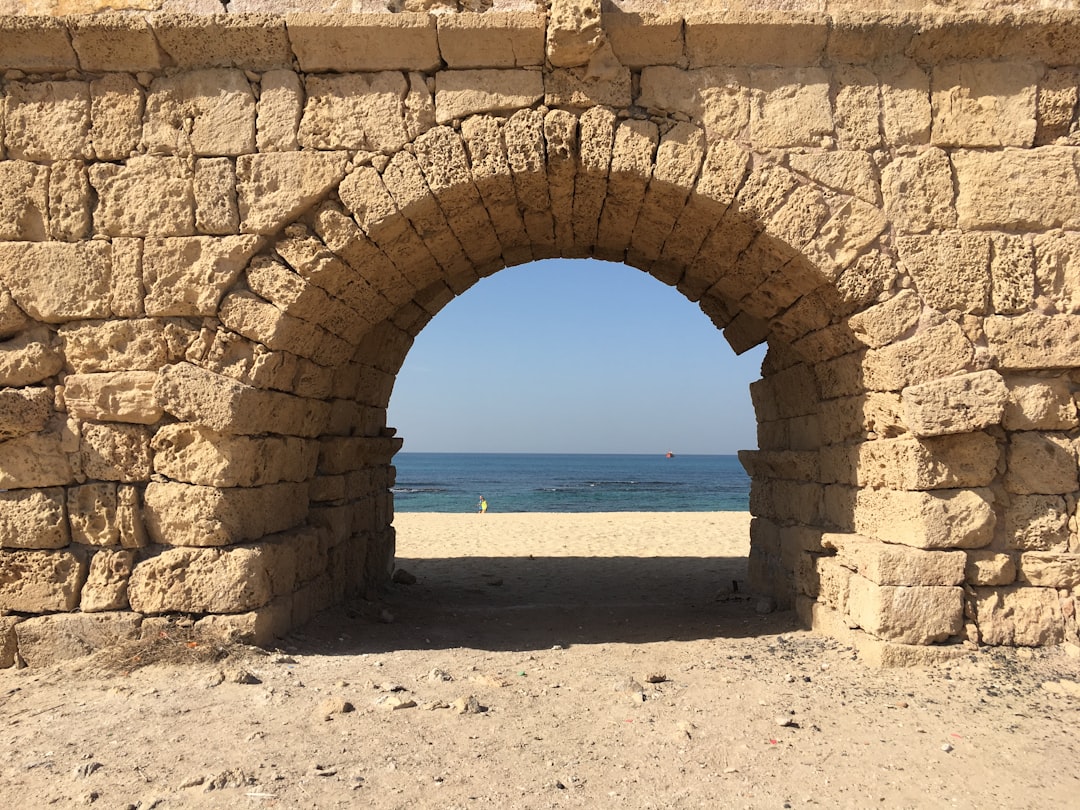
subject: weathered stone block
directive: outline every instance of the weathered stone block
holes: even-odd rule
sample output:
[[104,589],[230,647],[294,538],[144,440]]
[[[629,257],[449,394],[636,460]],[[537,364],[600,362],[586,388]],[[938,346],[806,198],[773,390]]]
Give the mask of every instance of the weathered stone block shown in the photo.
[[1078,474],[1076,449],[1072,441],[1064,436],[1032,431],[1012,433],[1007,453],[1008,468],[1004,478],[1005,486],[1009,492],[1025,495],[1036,494],[1057,494],[1072,493],[1080,489]]
[[970,432],[1000,423],[1008,396],[1008,391],[1000,374],[988,370],[941,379],[905,388],[901,393],[904,422],[915,436],[923,437]]
[[1064,552],[1069,548],[1069,516],[1065,499],[1056,495],[1014,495],[1004,513],[1003,527],[1005,543],[1009,549]]
[[74,241],[86,238],[90,232],[92,202],[86,167],[82,161],[71,160],[53,162],[49,175],[49,221],[48,234],[51,239],[62,241]]
[[1016,580],[1016,566],[1010,555],[992,551],[977,550],[967,552],[967,560],[965,570],[965,582],[970,585],[983,586],[995,586],[1008,585]]
[[1078,97],[1078,75],[1073,67],[1060,70],[1048,69],[1039,83],[1037,100],[1035,145],[1044,145],[1052,143],[1058,138],[1068,135],[1077,105]]
[[[1027,230],[1037,232],[1057,227],[1080,228],[1080,177],[1077,173],[1077,159],[1074,149],[1062,147],[1043,147],[1036,150],[1007,149],[996,151],[961,151],[951,154],[956,177],[958,225],[963,230],[994,228],[1013,231]],[[1039,183],[1031,183],[1031,177],[1039,177]]]
[[307,513],[308,499],[306,486],[292,483],[267,485],[262,487],[221,489],[177,483],[150,483],[143,496],[147,530],[155,543],[177,546],[222,546],[259,538],[267,534],[289,529],[303,521]]
[[98,650],[137,638],[142,617],[128,612],[107,612],[90,614],[76,613],[37,617],[20,622],[16,627],[20,655],[29,667],[38,667],[88,655]]
[[525,11],[473,13],[464,12],[439,16],[437,26],[439,51],[443,61],[451,68],[507,68],[542,65],[544,61],[546,22],[544,15]]
[[[277,16],[254,14],[159,14],[151,16],[151,25],[159,45],[177,67],[183,68],[226,67],[242,66],[253,71],[258,71],[288,66],[294,61],[284,20]],[[218,12],[217,7],[211,6],[213,12]]]
[[128,159],[123,165],[108,163],[92,164],[89,169],[90,182],[97,194],[98,202],[94,212],[94,231],[109,236],[179,236],[192,234],[194,230],[193,170],[188,161],[174,157],[136,156]]
[[475,114],[510,112],[532,106],[544,98],[544,82],[542,73],[535,71],[505,70],[457,70],[439,72],[436,76],[435,105],[435,119],[438,124],[444,124]]
[[858,446],[857,461],[857,483],[861,486],[902,490],[927,490],[990,485],[996,475],[1000,452],[998,445],[994,438],[984,433],[977,432],[923,439],[912,437],[906,437],[865,442]]
[[901,237],[897,241],[901,262],[911,275],[922,298],[929,305],[942,311],[956,310],[967,313],[986,314],[990,298],[990,240],[986,235],[954,232],[929,235]]
[[[881,98],[878,77],[867,68],[855,65],[836,65],[833,72],[834,94],[833,98],[834,120],[836,127],[837,146],[846,150],[867,150],[852,153],[862,155],[881,146]],[[877,203],[877,191],[875,187],[872,196],[855,195],[871,203]]]
[[340,152],[291,152],[241,156],[237,160],[238,201],[242,231],[246,233],[273,233],[313,205],[340,182],[344,176],[348,155]]
[[392,154],[410,139],[405,120],[406,115],[405,98],[409,87],[407,79],[400,71],[379,73],[309,76],[306,80],[306,101],[298,135],[298,142],[303,147],[319,149],[355,149]]
[[1008,377],[1005,381],[1009,391],[1009,398],[1006,404],[1002,424],[1007,430],[1068,430],[1078,426],[1077,409],[1068,380],[1060,377]]
[[94,613],[113,610],[125,610],[129,607],[127,595],[127,584],[135,563],[135,552],[128,550],[102,550],[94,553],[90,560],[88,576],[81,593],[80,610],[84,613]]
[[1039,295],[1051,302],[1056,310],[1063,313],[1072,313],[1080,311],[1080,235],[1065,230],[1035,236],[1034,249],[1036,259],[1035,278]]
[[1030,310],[1035,298],[1035,263],[1034,250],[1029,240],[1022,235],[994,234],[991,238],[991,302],[993,311],[999,314],[1023,313]]
[[118,317],[136,318],[144,314],[143,298],[144,290],[142,279],[142,256],[143,240],[134,238],[118,238],[112,238],[112,256],[110,304],[113,314]]
[[624,68],[617,68],[600,76],[591,75],[586,68],[569,68],[550,72],[544,75],[544,103],[549,106],[558,106],[582,109],[597,105],[608,105],[618,107],[630,106],[632,95],[630,70]]
[[39,382],[56,374],[63,366],[63,355],[56,349],[51,333],[43,328],[28,331],[10,340],[0,343],[0,385],[16,387],[28,385]]
[[877,637],[908,644],[930,644],[942,642],[960,633],[963,628],[963,589],[959,587],[927,586],[901,586],[879,585],[857,574],[852,576],[849,586],[848,614],[858,626]]
[[139,15],[106,14],[70,16],[66,21],[71,34],[72,44],[79,58],[81,69],[90,72],[121,71],[131,72],[157,70],[164,66],[164,60],[148,21]]
[[[38,613],[73,610],[78,606],[81,588],[87,576],[87,567],[84,553],[70,551],[12,551],[0,548],[0,609],[28,613]],[[3,509],[0,504],[0,516]]]
[[0,669],[14,666],[16,660],[17,646],[17,638],[14,630],[15,624],[23,619],[18,616],[0,616]]
[[142,135],[142,123],[144,108],[144,97],[142,88],[130,75],[119,73],[109,73],[90,83],[91,109],[91,121],[90,140],[97,160],[117,161],[129,158],[136,150]]
[[286,481],[304,482],[313,476],[318,458],[319,445],[314,442],[292,437],[250,437],[216,433],[208,428],[187,424],[174,424],[160,428],[153,440],[155,471],[176,481],[218,487],[254,487]]
[[824,51],[828,33],[826,18],[822,15],[806,12],[786,11],[782,25],[772,19],[764,19],[752,11],[732,10],[715,11],[702,9],[687,12],[685,19],[685,33],[686,51],[692,66],[719,64],[773,64],[782,66],[816,64]]
[[1069,368],[1080,366],[1080,360],[1074,347],[1080,343],[1080,319],[1067,315],[1048,316],[1032,312],[1013,317],[992,316],[984,320],[984,328],[991,355],[997,359],[999,369],[1022,369]]
[[0,32],[0,68],[27,70],[35,72],[50,72],[77,69],[78,63],[76,54],[72,47],[69,33],[64,21],[48,17],[39,17],[28,20],[19,16],[7,16]]
[[49,169],[31,162],[16,160],[0,161],[0,186],[6,190],[0,197],[0,240],[17,240],[38,241],[45,239],[49,214],[48,205]]
[[143,255],[143,281],[146,291],[144,306],[147,314],[157,316],[216,315],[223,292],[233,285],[249,259],[264,241],[254,234],[222,237],[207,236],[155,239],[146,240]]
[[149,154],[210,155],[237,155],[253,152],[255,148],[255,99],[247,79],[241,70],[211,69],[194,71],[155,78],[146,97],[143,143]]
[[90,128],[90,95],[88,83],[79,81],[62,81],[58,82],[7,82],[4,107],[6,122],[6,146],[9,157],[25,160],[47,162],[69,159],[85,159],[92,156],[88,136]]
[[317,13],[294,13],[286,16],[290,44],[301,69],[306,72],[411,70],[426,71],[435,70],[441,63],[435,17],[427,13],[363,14],[327,14],[321,11]]
[[62,437],[55,431],[29,434],[0,443],[0,488],[10,490],[37,487],[63,486],[73,481],[73,472],[67,455]]
[[135,425],[100,423],[83,423],[80,428],[79,467],[84,475],[89,479],[112,481],[132,482],[149,480],[151,472],[150,433],[147,428]]
[[72,541],[81,544],[100,547],[118,545],[120,538],[117,516],[117,488],[115,483],[94,483],[69,488],[67,492],[67,507]]
[[0,389],[0,441],[5,441],[42,430],[52,413],[52,391],[47,388]]
[[929,149],[909,157],[899,157],[883,169],[881,181],[886,210],[895,227],[904,233],[915,234],[929,231],[954,228],[956,224],[952,170],[947,155],[941,149]]
[[1069,590],[1073,590],[1080,586],[1080,554],[1057,554],[1033,552],[1019,554],[1018,580],[1035,586]]
[[259,152],[288,152],[298,149],[297,133],[304,105],[303,87],[297,74],[291,70],[272,70],[262,75],[259,98],[257,106],[256,137]]
[[155,370],[169,361],[163,322],[147,319],[132,319],[108,321],[80,321],[63,326],[57,331],[68,363],[78,374],[108,371]]
[[932,139],[935,144],[947,146],[984,147],[1013,146],[1030,147],[1033,143],[1036,130],[1036,84],[1039,77],[1034,66],[1026,63],[994,62],[955,62],[935,67],[932,79],[933,130]]
[[891,67],[881,74],[881,84],[882,126],[885,142],[894,145],[928,143],[930,134],[932,115],[929,76],[914,63],[900,59],[895,61]]
[[[682,114],[701,124],[711,139],[733,138],[744,130],[749,122],[750,102],[749,80],[746,72],[727,68],[708,68],[684,72],[672,66],[646,67],[641,73],[640,88],[637,103],[644,108]],[[732,189],[729,200],[736,189]]]
[[193,190],[195,202],[195,227],[200,233],[211,234],[231,234],[239,229],[239,215],[236,194],[236,183],[235,168],[233,162],[227,158],[207,158],[196,161],[193,182]]
[[750,139],[755,146],[769,148],[818,145],[822,139],[835,133],[829,96],[829,78],[826,71],[816,68],[802,68],[793,70],[755,70],[750,73],[751,96],[750,113]]
[[881,303],[854,314],[848,319],[848,326],[857,340],[871,348],[879,348],[901,337],[917,325],[923,306],[917,294],[911,290],[902,290],[896,295]]
[[856,491],[852,521],[854,531],[885,541],[927,549],[962,548],[977,548],[985,546],[992,540],[996,517],[992,508],[993,495],[986,489],[956,490],[940,490],[929,492],[908,492],[869,489]]
[[838,550],[836,560],[871,582],[882,585],[956,586],[963,582],[967,556],[961,551],[934,551],[918,549],[907,546],[880,542],[857,535],[824,533],[820,542],[824,548]]
[[69,530],[65,508],[65,491],[61,488],[27,490],[0,491],[0,547],[24,549],[50,549],[61,548],[69,544]]
[[910,386],[917,385],[950,375],[967,367],[974,354],[972,345],[957,323],[946,321],[939,325],[918,331],[913,337],[876,349],[870,349],[865,356],[863,365],[864,387],[878,391],[896,391]]
[[627,14],[620,12],[602,14],[602,25],[615,56],[621,64],[631,68],[643,68],[647,66],[675,64],[683,55],[683,21],[678,14],[642,12]]
[[69,414],[78,418],[97,421],[122,422],[150,425],[158,421],[164,413],[153,392],[157,374],[151,371],[126,371],[120,372],[69,375],[65,378],[63,392],[65,406]]
[[222,302],[218,316],[226,327],[269,348],[291,352],[325,366],[333,366],[346,361],[353,353],[355,347],[315,324],[286,314],[272,304],[249,292],[241,291],[228,294]]
[[546,41],[546,53],[551,64],[557,67],[571,67],[587,64],[607,41],[601,26],[601,3],[597,0],[553,0],[549,14]]
[[56,323],[83,318],[101,318],[110,316],[111,262],[111,248],[105,241],[71,243],[51,242],[0,242],[0,278],[22,310],[38,321]]
[[125,548],[142,548],[148,545],[148,536],[146,531],[141,500],[140,489],[135,486],[120,484],[117,488],[117,524],[119,529],[120,543]]
[[192,612],[197,613],[241,613],[265,605],[272,597],[271,578],[266,556],[262,549],[256,546],[220,549],[173,548],[137,563],[129,579],[128,594],[132,609],[142,613]]
[[976,588],[972,604],[982,643],[990,645],[1046,646],[1060,643],[1063,639],[1064,627],[1060,602],[1056,591],[1049,588],[1037,588],[1029,586],[1012,586],[992,588]]

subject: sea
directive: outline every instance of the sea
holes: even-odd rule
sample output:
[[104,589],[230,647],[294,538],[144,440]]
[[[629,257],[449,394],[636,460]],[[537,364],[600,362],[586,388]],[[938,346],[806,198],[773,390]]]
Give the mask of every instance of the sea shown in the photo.
[[634,511],[665,512],[748,511],[750,480],[734,455],[599,454],[434,453],[404,452],[395,455],[397,478],[393,493],[396,512],[476,512],[481,495],[489,502],[489,512],[617,512]]

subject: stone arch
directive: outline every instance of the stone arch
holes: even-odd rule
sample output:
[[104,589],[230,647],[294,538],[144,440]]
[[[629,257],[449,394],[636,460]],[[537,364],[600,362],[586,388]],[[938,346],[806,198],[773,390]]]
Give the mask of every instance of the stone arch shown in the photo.
[[[971,52],[930,22],[763,22],[785,47],[747,54],[731,31],[762,35],[755,21],[603,19],[609,33],[571,30],[556,12],[549,18],[404,16],[321,27],[310,19],[236,18],[215,28],[162,16],[152,45],[135,19],[0,26],[0,39],[33,76],[5,85],[5,174],[18,183],[0,218],[0,368],[4,387],[0,436],[0,638],[30,661],[48,633],[108,637],[149,629],[173,612],[197,615],[199,628],[263,638],[304,622],[313,612],[384,581],[393,557],[392,458],[400,443],[384,417],[394,378],[415,336],[444,305],[488,273],[536,258],[592,256],[625,262],[674,287],[701,307],[738,352],[767,341],[762,380],[752,387],[760,449],[741,456],[753,479],[752,581],[822,631],[853,636],[888,662],[953,654],[962,638],[992,643],[1051,644],[1072,633],[1077,480],[1073,279],[1076,173],[1070,146],[1050,144],[1074,125],[1065,57],[1028,39],[980,40]],[[322,63],[311,33],[352,45],[374,32],[404,39],[400,55],[340,50],[335,64]],[[124,58],[102,44],[117,31],[146,47]],[[462,35],[487,44],[479,65],[461,49]],[[509,30],[525,44],[509,54],[494,45]],[[1025,176],[1044,177],[1049,200],[1026,189]],[[993,100],[975,109],[964,101],[973,93]]]

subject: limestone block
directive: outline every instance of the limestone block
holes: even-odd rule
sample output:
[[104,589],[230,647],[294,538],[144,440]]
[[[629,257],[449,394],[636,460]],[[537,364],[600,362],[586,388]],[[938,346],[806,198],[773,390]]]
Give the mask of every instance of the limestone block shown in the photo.
[[129,158],[124,165],[105,163],[94,164],[89,168],[90,181],[98,196],[98,204],[94,212],[94,231],[110,236],[178,236],[192,234],[194,226],[193,172],[188,162],[174,157],[138,156]]
[[930,551],[894,544],[878,542],[858,535],[825,533],[820,541],[825,549],[834,548],[838,550],[837,561],[873,583],[880,585],[954,586],[963,583],[967,555],[960,551]]
[[66,453],[62,437],[53,431],[29,434],[0,443],[0,489],[14,490],[27,488],[60,486],[73,482],[73,472]]
[[286,14],[290,44],[301,69],[306,72],[411,70],[432,71],[441,64],[435,17],[425,13],[365,14],[328,14],[321,12]]
[[27,317],[25,313],[19,308],[9,292],[0,285],[0,340],[16,335],[31,325],[31,321]]
[[750,110],[750,140],[756,147],[773,148],[819,145],[822,138],[833,135],[834,129],[831,106],[829,77],[826,71],[816,68],[805,68],[792,70],[755,70],[750,72],[751,99]]
[[[817,183],[848,195],[852,195],[874,206],[878,201],[876,170],[872,160],[866,153],[854,151],[837,151],[790,155],[789,165],[795,171],[806,175]],[[945,166],[948,172],[948,164],[946,160]]]
[[47,549],[63,548],[69,541],[68,524],[64,510],[65,496],[62,487],[32,490],[0,491],[0,548]]
[[84,238],[89,234],[91,221],[90,212],[92,205],[90,190],[85,164],[81,161],[59,161],[53,163],[49,175],[49,238],[61,241],[73,241]]
[[919,331],[912,337],[880,348],[867,351],[864,361],[864,383],[867,388],[878,391],[894,391],[940,378],[964,369],[970,362],[973,356],[973,347],[959,326],[950,320],[938,325]]
[[[958,225],[962,229],[996,228],[1015,231],[1044,231],[1055,227],[1080,228],[1080,178],[1077,173],[1077,160],[1074,149],[1065,147],[1043,147],[1037,150],[1005,149],[996,151],[962,150],[951,154],[956,177]],[[1030,182],[1033,177],[1039,177],[1039,183]]]
[[41,431],[52,414],[52,393],[50,388],[16,388],[0,389],[0,442]]
[[140,71],[153,71],[164,67],[164,60],[153,33],[146,19],[141,16],[106,13],[102,14],[73,16],[66,20],[71,33],[72,45],[78,55],[80,67],[85,71],[92,72],[122,71],[132,73]]
[[873,303],[881,293],[890,289],[898,279],[899,275],[893,257],[887,257],[875,250],[871,250],[858,257],[846,270],[842,271],[835,284],[836,290],[845,309],[852,307],[856,308]]
[[143,89],[131,76],[123,73],[108,73],[90,83],[91,113],[90,141],[97,160],[118,161],[127,159],[135,152],[142,137],[142,123],[145,104]]
[[1016,566],[1010,555],[992,551],[975,550],[967,552],[967,560],[965,570],[965,582],[970,585],[983,586],[993,586],[1008,585],[1016,580]]
[[852,576],[849,584],[848,615],[858,626],[877,637],[908,644],[929,644],[938,643],[959,634],[963,628],[963,589],[959,587],[931,586],[902,586],[878,585],[857,574]]
[[891,438],[907,433],[901,414],[901,401],[898,395],[872,392],[863,395],[823,401],[821,408],[822,439],[824,443],[829,444],[855,438]]
[[441,71],[436,74],[435,105],[435,119],[438,124],[444,124],[475,114],[510,112],[530,107],[542,100],[544,96],[544,83],[543,74],[537,71],[503,70],[467,70]]
[[636,11],[631,14],[620,12],[603,12],[602,25],[615,57],[623,65],[635,69],[658,65],[675,64],[683,57],[683,22],[680,16],[666,12]]
[[986,486],[995,479],[1000,452],[996,441],[986,433],[977,432],[931,438],[904,437],[866,442],[858,446],[857,465],[857,483],[861,486],[902,490],[929,490],[962,487]]
[[813,13],[797,11],[785,11],[782,22],[751,11],[727,11],[695,10],[686,13],[685,31],[686,53],[693,67],[720,64],[724,65],[759,64],[785,66],[816,65],[824,53],[828,32],[828,22],[825,16]]
[[144,522],[140,491],[137,487],[123,484],[117,486],[117,521],[121,546],[125,548],[142,548],[147,546],[149,541]]
[[549,106],[558,106],[581,109],[596,105],[605,105],[619,107],[631,106],[631,77],[629,69],[618,68],[602,75],[594,75],[586,68],[580,67],[554,70],[544,75],[544,103]]
[[343,179],[348,156],[343,152],[291,152],[241,156],[237,161],[239,207],[242,231],[246,233],[273,233],[311,207]]
[[1010,492],[1023,495],[1072,493],[1079,489],[1076,449],[1072,441],[1061,434],[1053,434],[1033,431],[1011,433],[1007,456],[1008,469],[1004,478],[1005,487]]
[[318,467],[320,473],[330,475],[348,472],[369,467],[389,464],[393,455],[399,451],[402,445],[402,438],[346,437],[334,437],[322,440],[320,449]]
[[149,154],[169,155],[173,154],[209,156],[246,154],[255,151],[255,97],[242,70],[210,69],[154,78],[146,98],[143,134],[143,144]]
[[100,547],[118,545],[120,537],[117,521],[116,483],[94,483],[69,488],[67,492],[67,505],[72,541],[81,544]]
[[144,304],[146,314],[156,316],[215,315],[224,291],[233,285],[246,263],[264,241],[254,234],[222,237],[182,237],[145,240],[142,275],[146,293]]
[[144,314],[144,307],[143,303],[144,289],[142,277],[142,256],[143,240],[134,238],[118,238],[112,238],[110,306],[114,315],[121,317],[135,318]]
[[165,410],[179,420],[196,422],[217,430],[246,435],[269,433],[310,437],[320,435],[325,429],[330,411],[329,403],[305,399],[278,392],[256,389],[219,374],[185,363],[164,368],[159,372],[156,393]]
[[545,16],[538,13],[522,11],[475,13],[462,11],[456,14],[440,15],[437,19],[438,42],[440,55],[449,68],[506,68],[543,65],[545,52]]
[[1035,236],[1034,247],[1036,261],[1035,278],[1040,296],[1049,300],[1057,311],[1064,313],[1080,312],[1080,239],[1076,234],[1069,232],[1052,232],[1047,234]]
[[820,518],[822,499],[822,487],[815,483],[778,480],[770,481],[753,481],[751,486],[750,501],[750,511],[756,516],[768,517],[780,521],[789,520],[814,525]]
[[17,646],[17,638],[14,630],[15,624],[23,619],[18,616],[0,616],[0,669],[14,666],[16,660]]
[[684,114],[703,126],[710,139],[733,138],[743,133],[750,119],[750,103],[749,78],[745,71],[721,68],[709,68],[687,71],[666,65],[642,69],[637,104],[647,109]]
[[22,310],[37,320],[49,323],[57,323],[80,318],[100,318],[110,316],[111,251],[107,241],[72,243],[50,242],[16,242],[0,243],[0,278]]
[[175,14],[159,13],[150,15],[150,23],[160,46],[178,68],[239,67],[257,71],[289,66],[293,59],[284,19],[275,16],[255,14]]
[[17,337],[0,343],[0,385],[15,387],[30,385],[39,382],[56,374],[63,366],[63,357],[57,349],[52,335],[47,329],[38,328],[23,333]]
[[609,173],[608,195],[598,227],[596,253],[621,261],[631,240],[652,172],[654,155],[659,141],[659,134],[655,123],[644,121],[626,121],[616,130]]
[[370,74],[353,74],[318,76],[308,76],[306,80],[307,97],[298,135],[298,142],[303,147],[319,149],[355,149],[392,154],[411,139],[406,129],[404,100],[408,86],[406,76],[395,71]]
[[173,480],[194,484],[219,487],[254,487],[286,481],[303,483],[313,475],[318,458],[318,444],[294,437],[253,437],[222,434],[200,426],[180,423],[165,426],[158,431],[153,440],[155,471]]
[[1017,235],[996,234],[991,236],[991,301],[994,312],[1001,314],[1023,313],[1031,309],[1035,296],[1035,260],[1033,247],[1027,238]]
[[1004,540],[1008,548],[1029,551],[1040,551],[1063,552],[1069,549],[1069,515],[1065,499],[1055,495],[1014,495],[1005,509],[1003,522]]
[[[871,151],[881,146],[881,92],[878,77],[869,69],[858,66],[837,65],[833,70],[834,93],[834,120],[836,127],[837,144],[841,149]],[[863,198],[866,202],[877,203],[876,192],[872,199]]]
[[977,314],[986,314],[990,295],[990,241],[987,235],[955,232],[903,237],[896,240],[901,261],[913,278],[920,295],[927,304],[942,311],[955,310]]
[[68,413],[80,419],[113,422],[125,422],[150,425],[158,421],[163,412],[155,397],[153,388],[157,375],[151,371],[126,371],[118,372],[68,375],[65,381],[63,396]]
[[1080,320],[1068,315],[1048,316],[1033,312],[1014,317],[994,316],[985,319],[984,326],[987,341],[991,354],[996,358],[999,369],[1038,370],[1048,368],[1068,368],[1080,365],[1075,348],[1080,342]]
[[1052,143],[1058,138],[1068,135],[1078,100],[1078,77],[1074,68],[1059,69],[1048,69],[1039,83],[1037,101],[1035,145],[1044,145]]
[[90,120],[90,99],[89,84],[81,81],[51,81],[47,82],[7,82],[4,103],[6,123],[6,149],[10,158],[47,162],[69,159],[85,159],[92,156],[89,140]]
[[16,551],[0,550],[0,609],[31,613],[74,610],[78,606],[80,590],[87,575],[87,567],[84,554],[70,551]]
[[196,161],[193,182],[193,191],[195,203],[195,227],[200,233],[215,234],[227,234],[235,232],[239,226],[239,215],[237,205],[235,167],[228,158],[209,158]]
[[148,319],[105,321],[78,321],[63,326],[57,331],[68,363],[77,374],[104,371],[155,370],[169,361],[163,325],[160,321]]
[[96,613],[104,611],[128,609],[127,583],[134,566],[135,552],[130,550],[100,550],[93,554],[90,560],[88,575],[81,594],[80,609],[83,613]]
[[1057,592],[1049,588],[1038,588],[1027,586],[990,587],[976,587],[972,604],[982,643],[989,645],[1032,646],[1047,646],[1060,643],[1063,638],[1064,624]]
[[884,212],[855,198],[848,198],[843,203],[833,210],[831,218],[821,227],[815,239],[802,249],[803,255],[827,278],[834,279],[858,258],[878,237],[886,228],[887,222]]
[[240,291],[228,294],[224,299],[220,308],[219,317],[226,327],[272,349],[288,351],[327,366],[332,366],[345,361],[352,355],[354,347],[321,327],[287,314],[252,293]]
[[40,667],[54,664],[61,661],[88,655],[101,649],[138,638],[141,616],[126,611],[87,614],[77,613],[37,617],[21,622],[16,627],[20,655],[29,667]]
[[304,105],[303,87],[297,74],[291,70],[274,70],[264,73],[261,79],[260,92],[257,107],[256,132],[258,152],[287,152],[297,150],[297,133]]
[[569,67],[585,65],[607,41],[601,25],[601,3],[597,0],[553,0],[549,11],[546,42],[546,51],[549,62],[556,67]]
[[1059,554],[1032,552],[1019,554],[1018,577],[1019,581],[1035,586],[1069,590],[1073,590],[1080,586],[1080,554]]
[[29,162],[18,160],[0,161],[0,185],[5,191],[0,197],[0,240],[12,240],[40,241],[45,239],[48,224],[49,206],[48,192],[49,168]]
[[150,432],[143,426],[107,423],[83,423],[79,431],[80,441],[78,454],[80,470],[89,479],[111,481],[133,482],[149,480],[151,472]]
[[903,290],[884,302],[851,315],[848,321],[848,326],[857,340],[870,348],[879,348],[901,338],[917,324],[922,312],[923,306],[918,294],[911,290]]
[[178,546],[223,546],[254,539],[296,526],[306,518],[308,500],[306,485],[282,483],[252,488],[231,488],[227,489],[178,483],[151,482],[143,495],[147,530],[154,543]]
[[278,639],[284,637],[296,626],[293,620],[293,595],[275,598],[268,604],[255,610],[237,614],[211,614],[197,620],[194,625],[194,632],[201,637],[214,638],[233,643],[251,644],[261,646],[270,646]]
[[[328,293],[323,287],[308,282],[298,273],[267,257],[257,257],[249,266],[247,272],[248,285],[251,290],[286,313],[322,327],[354,345],[363,333],[372,327],[370,321],[359,312]],[[321,281],[327,284],[328,278],[316,276]]]
[[[334,273],[335,277],[347,277],[350,281],[359,276],[388,299],[393,304],[399,305],[412,295],[414,291],[405,277],[383,252],[359,227],[353,219],[345,214],[336,204],[325,203],[316,215],[314,226],[320,240],[324,243],[343,269],[342,274]],[[516,199],[513,199],[515,212],[520,218],[520,213],[516,211]],[[320,261],[317,266],[326,265]],[[334,283],[335,290],[340,285]],[[474,159],[474,173],[476,168]]]
[[902,392],[904,422],[914,435],[922,437],[958,433],[963,434],[1000,423],[1009,394],[1001,375],[994,371],[989,370],[945,378],[905,388]]
[[895,146],[928,143],[931,129],[931,102],[929,76],[913,63],[900,60],[881,75],[882,125],[885,143]]
[[897,157],[882,170],[881,186],[887,214],[895,227],[902,233],[915,234],[938,230],[956,228],[952,167],[945,152],[934,147],[906,157]]
[[78,68],[77,57],[72,47],[66,25],[63,21],[47,17],[5,16],[0,23],[0,69],[20,69],[25,71],[44,72],[62,71]]
[[1010,377],[1005,380],[1009,392],[1002,423],[1007,430],[1067,430],[1077,427],[1080,422],[1069,381],[1061,377]]
[[856,492],[852,523],[856,532],[884,541],[927,549],[970,548],[983,547],[991,541],[996,520],[992,507],[993,495],[986,489],[940,490],[926,492],[904,492],[889,490],[860,490]]
[[932,141],[937,145],[977,147],[1029,146],[1033,144],[1036,128],[1036,84],[1039,77],[1034,66],[1028,63],[1004,62],[954,62],[935,67],[932,78],[932,94],[933,116]]

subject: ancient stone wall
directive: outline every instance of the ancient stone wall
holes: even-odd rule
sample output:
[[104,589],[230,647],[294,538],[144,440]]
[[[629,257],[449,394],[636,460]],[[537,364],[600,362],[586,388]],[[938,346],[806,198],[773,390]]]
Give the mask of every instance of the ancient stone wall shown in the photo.
[[497,269],[539,258],[594,256],[639,267],[698,303],[738,352],[768,342],[761,381],[752,386],[761,449],[742,455],[753,479],[752,582],[817,628],[853,638],[884,662],[930,659],[960,649],[955,641],[1046,646],[1075,636],[1080,557],[1077,524],[1080,351],[1080,184],[1077,118],[1079,16],[1066,12],[957,15],[654,11],[559,0],[546,12],[246,15],[109,14],[71,17],[0,17],[0,472],[0,667],[78,653],[111,639],[156,632],[168,616],[187,615],[203,630],[265,640],[305,621],[313,612],[385,582],[393,560],[392,457],[401,443],[384,419],[395,376],[415,336],[445,304]]

